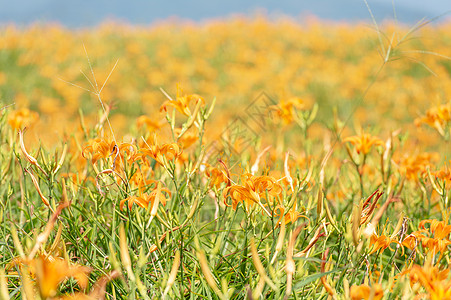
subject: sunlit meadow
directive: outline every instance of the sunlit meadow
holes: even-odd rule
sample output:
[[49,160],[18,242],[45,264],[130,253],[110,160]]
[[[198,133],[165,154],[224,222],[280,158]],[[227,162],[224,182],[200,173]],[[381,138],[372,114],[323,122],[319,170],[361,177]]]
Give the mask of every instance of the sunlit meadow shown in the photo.
[[451,24],[434,25],[424,20],[411,27],[394,24],[331,24],[310,20],[301,23],[257,17],[250,19],[239,18],[198,23],[163,23],[149,27],[134,27],[122,24],[106,24],[91,30],[70,30],[54,25],[40,25],[24,28],[9,26],[0,29],[0,196],[0,299],[451,299],[450,250],[450,197],[451,173],[449,143],[451,131]]

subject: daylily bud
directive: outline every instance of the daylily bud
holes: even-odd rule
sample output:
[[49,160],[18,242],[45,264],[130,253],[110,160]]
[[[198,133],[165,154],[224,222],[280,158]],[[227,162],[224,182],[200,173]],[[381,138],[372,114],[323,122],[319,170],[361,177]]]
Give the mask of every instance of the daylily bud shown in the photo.
[[43,172],[45,176],[49,176],[47,174],[41,167],[38,163],[36,159],[37,158],[32,157],[27,151],[24,144],[23,133],[25,133],[21,130],[19,130],[19,139],[21,150],[26,160],[37,167]]
[[35,177],[31,171],[27,169],[24,170],[30,175],[30,176],[32,180],[33,185],[34,185],[40,197],[44,204],[50,208],[53,213],[53,209],[50,206],[48,199],[44,196],[40,188],[36,178]]

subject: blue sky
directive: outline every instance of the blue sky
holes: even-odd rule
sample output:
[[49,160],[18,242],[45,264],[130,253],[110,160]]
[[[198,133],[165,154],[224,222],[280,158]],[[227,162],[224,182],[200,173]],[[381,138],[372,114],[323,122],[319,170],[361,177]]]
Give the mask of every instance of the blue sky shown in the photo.
[[[263,9],[270,16],[288,15],[300,19],[308,13],[312,13],[323,19],[354,22],[362,20],[369,21],[369,14],[363,0],[260,0],[234,0],[222,1],[192,0],[188,1],[184,0],[157,1],[153,0],[131,0],[127,1],[113,0],[80,0],[76,1],[52,0],[0,0],[0,23],[4,24],[12,22],[21,25],[26,25],[36,22],[57,22],[69,27],[76,28],[94,26],[106,20],[117,20],[135,24],[146,25],[175,16],[184,19],[199,21],[220,17],[225,17],[235,14],[251,14]],[[398,18],[401,22],[413,23],[424,18],[432,18],[451,10],[451,0],[394,0]],[[392,0],[367,0],[378,21],[393,17]],[[451,14],[447,14],[448,19]]]

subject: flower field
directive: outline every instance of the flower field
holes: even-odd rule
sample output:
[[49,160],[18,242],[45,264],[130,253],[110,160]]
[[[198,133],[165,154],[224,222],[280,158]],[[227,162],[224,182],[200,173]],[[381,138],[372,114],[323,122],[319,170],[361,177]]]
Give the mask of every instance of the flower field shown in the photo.
[[0,29],[0,222],[0,299],[437,299],[451,299],[450,251],[451,119],[451,23],[436,25],[423,21],[412,27],[395,24],[332,24],[310,20],[300,23],[286,20],[272,21],[258,16],[252,19],[236,18],[199,23],[166,22],[148,27],[108,24],[89,30],[69,30],[57,25],[40,25],[24,28],[7,26]]

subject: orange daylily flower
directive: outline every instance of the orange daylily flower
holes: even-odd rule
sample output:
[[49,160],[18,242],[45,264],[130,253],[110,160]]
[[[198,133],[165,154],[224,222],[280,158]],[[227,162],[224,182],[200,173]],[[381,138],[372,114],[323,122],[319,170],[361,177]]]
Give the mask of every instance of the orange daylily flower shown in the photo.
[[[197,134],[191,131],[187,131],[177,140],[180,145],[181,145],[183,149],[185,149],[189,147],[199,140],[199,138]],[[183,129],[177,128],[174,131],[177,136],[179,136],[182,130]]]
[[56,295],[59,284],[70,277],[74,278],[82,289],[86,289],[89,282],[88,274],[92,271],[90,268],[85,266],[70,264],[65,260],[61,258],[56,258],[51,256],[47,257],[41,256],[33,260],[19,259],[19,266],[22,271],[26,271],[36,277],[36,281],[39,292],[42,298],[45,299]]
[[23,129],[25,127],[29,127],[35,123],[39,118],[39,116],[37,112],[32,111],[27,108],[21,108],[23,109],[16,110],[11,112],[8,117],[8,122],[11,127],[15,130]]
[[443,168],[437,171],[431,173],[437,179],[443,180],[446,184],[448,187],[451,183],[451,166],[450,168],[451,161],[448,161],[450,162],[444,164]]
[[120,205],[120,209],[122,210],[125,203],[128,202],[128,206],[130,210],[131,209],[134,203],[143,208],[148,209],[149,204],[153,207],[156,197],[159,196],[159,202],[160,202],[165,206],[167,202],[168,201],[169,201],[171,196],[171,192],[166,188],[161,188],[159,191],[158,188],[153,189],[150,193],[143,193],[139,196],[131,196],[125,199],[121,200]]
[[431,300],[438,300],[451,299],[451,281],[448,277],[449,269],[441,270],[436,266],[432,266],[428,265],[422,267],[417,265],[415,265],[408,270],[410,279],[412,285],[418,282],[423,286],[428,293]]
[[177,92],[176,99],[174,100],[169,100],[164,102],[160,109],[160,111],[167,111],[167,106],[171,106],[175,108],[180,112],[186,116],[191,116],[191,111],[189,107],[190,102],[193,101],[197,102],[202,101],[203,104],[205,104],[205,100],[200,96],[196,94],[187,95],[183,93],[182,89],[178,86],[177,87]]
[[415,125],[419,127],[421,123],[426,124],[431,127],[436,129],[439,133],[443,135],[445,134],[444,129],[447,123],[451,122],[451,102],[436,106],[431,108],[427,110],[425,116],[420,117],[415,120]]
[[[412,233],[403,240],[403,244],[410,249],[414,249],[417,244],[421,243],[423,247],[429,250],[432,250],[435,254],[439,252],[443,254],[443,253],[451,243],[449,239],[449,235],[451,232],[451,225],[446,225],[445,221],[439,221],[435,219],[433,220],[424,220],[420,222],[419,226],[419,230]],[[426,224],[430,224],[429,228],[425,227]]]
[[[241,176],[243,183],[242,185],[234,185],[226,187],[223,192],[224,200],[225,205],[230,206],[227,202],[229,196],[232,200],[232,207],[235,211],[239,203],[245,203],[247,207],[255,204],[259,205],[266,214],[266,215],[271,216],[271,215],[265,207],[265,204],[268,203],[273,203],[276,198],[280,197],[282,190],[281,186],[272,176],[255,176],[249,173],[247,173]],[[261,203],[263,198],[266,203]]]
[[363,155],[368,154],[373,146],[384,146],[384,142],[380,139],[367,133],[361,133],[360,137],[358,135],[345,138],[343,142],[349,142],[353,145],[354,145],[356,150],[358,154],[362,153]]
[[420,238],[418,236],[417,238],[418,232],[415,232],[405,237],[402,242],[402,245],[405,246],[411,250],[416,249],[420,242]]
[[161,165],[166,166],[165,161],[170,160],[177,160],[181,155],[183,151],[176,143],[173,143],[158,145],[156,141],[150,144],[146,143],[146,148],[141,148],[134,156],[133,161],[142,160],[146,163],[146,156],[149,156],[159,163]]
[[285,125],[291,124],[294,120],[296,112],[296,109],[300,109],[304,108],[304,102],[301,98],[297,97],[293,97],[286,99],[282,99],[279,103],[279,104],[272,107],[276,112],[277,116],[282,120]]
[[400,170],[402,174],[405,174],[406,178],[410,180],[417,180],[419,176],[424,175],[428,167],[431,167],[439,158],[438,153],[421,153],[413,155],[405,156],[398,160],[399,162]]
[[272,199],[266,199],[266,191],[270,197],[274,198],[280,195],[282,191],[282,187],[280,185],[273,177],[269,176],[255,176],[249,173],[242,175],[242,180],[245,183],[241,185],[233,185],[226,188],[223,193],[224,199],[225,204],[229,206],[227,199],[229,196],[232,200],[232,206],[235,210],[239,202],[245,202],[246,204],[251,205],[255,203],[260,204],[262,199],[264,199],[268,202],[272,202]]
[[82,293],[78,292],[70,295],[66,295],[62,297],[54,298],[52,299],[65,300],[101,300],[105,298],[105,292],[106,286],[109,281],[119,277],[120,273],[117,271],[112,271],[111,273],[100,278],[96,283],[91,291],[87,294]]
[[226,172],[214,167],[207,165],[205,170],[206,176],[210,178],[210,182],[209,184],[211,188],[216,186],[216,189],[220,189],[221,186],[224,182],[227,187],[231,185],[229,177]]
[[163,125],[160,121],[154,118],[151,118],[147,116],[143,115],[143,116],[138,117],[136,123],[138,128],[140,128],[146,125],[147,129],[152,132],[157,130],[161,128]]
[[370,239],[370,243],[373,247],[372,251],[368,254],[372,254],[381,249],[382,251],[388,248],[392,251],[395,251],[389,246],[393,243],[400,245],[402,245],[396,239],[383,235],[378,236],[377,234],[373,233],[373,234]]
[[106,139],[97,138],[89,141],[87,146],[83,149],[82,154],[83,158],[88,158],[88,154],[92,155],[91,156],[91,161],[94,165],[99,159],[106,159],[112,156],[114,166],[115,164],[117,169],[120,165],[122,160],[116,158],[118,155],[122,155],[123,152],[128,152],[130,157],[132,155],[136,152],[136,146],[129,143],[122,143],[118,144],[114,141],[110,141]]
[[370,299],[371,294],[375,295],[371,299],[377,300],[382,298],[384,294],[383,291],[382,286],[378,283],[374,283],[370,286],[367,284],[358,285],[358,286],[354,285],[351,287],[350,292],[350,296],[352,300]]
[[451,229],[451,225],[446,225],[444,221],[439,221],[435,219],[431,220],[424,220],[420,222],[419,227],[419,228],[424,229],[426,229],[425,225],[430,223],[430,232],[433,233],[435,238],[437,238],[441,239],[445,238],[450,235]]
[[148,176],[152,176],[153,175],[153,171],[150,166],[145,165],[141,165],[138,169],[132,176],[130,179],[130,183],[132,183],[136,186],[137,186],[140,192],[140,193],[144,192],[144,189],[150,185],[154,183],[156,183],[156,181],[152,179],[148,179]]
[[280,224],[283,217],[285,224],[294,223],[298,218],[303,217],[304,217],[300,212],[296,211],[296,203],[285,215],[285,208],[282,206],[277,206],[274,211],[274,215],[279,218],[277,224]]

